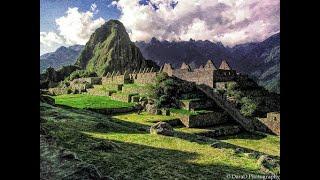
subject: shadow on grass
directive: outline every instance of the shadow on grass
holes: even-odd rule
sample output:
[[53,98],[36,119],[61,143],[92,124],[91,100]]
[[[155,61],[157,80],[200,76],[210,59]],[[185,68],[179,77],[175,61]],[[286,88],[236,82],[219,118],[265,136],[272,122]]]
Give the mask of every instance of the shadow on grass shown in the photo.
[[[143,144],[130,143],[118,140],[112,140],[101,138],[97,138],[81,132],[86,131],[106,133],[116,133],[135,134],[145,134],[149,132],[145,131],[140,131],[137,129],[148,129],[148,126],[136,123],[123,121],[115,118],[109,119],[108,118],[102,119],[97,118],[92,124],[91,120],[83,122],[73,118],[70,122],[66,121],[61,121],[61,123],[53,123],[51,124],[59,127],[51,129],[53,135],[57,140],[59,145],[76,153],[83,160],[88,163],[95,165],[104,176],[108,175],[116,179],[152,179],[156,178],[167,179],[223,179],[229,174],[236,174],[240,175],[249,174],[260,174],[260,171],[246,166],[243,167],[224,164],[222,160],[212,164],[216,161],[214,160],[206,164],[199,164],[194,161],[201,155],[195,152],[176,150],[150,146]],[[212,139],[193,135],[186,133],[175,132],[174,136],[186,140],[203,144],[208,144],[212,142]],[[93,116],[102,117],[94,112]],[[71,126],[67,123],[74,123],[77,125]],[[90,117],[90,114],[85,115]],[[235,147],[228,146],[232,148],[237,148]]]
[[262,133],[257,133],[259,132],[253,133],[243,132],[235,135],[226,136],[218,137],[217,139],[221,140],[236,139],[244,139],[255,140],[259,140],[264,138],[268,136]]
[[[156,178],[167,179],[176,179],[174,178],[183,179],[221,179],[226,178],[228,174],[236,174],[240,175],[249,174],[260,174],[259,171],[238,167],[230,166],[222,164],[200,164],[192,163],[192,161],[198,157],[198,153],[161,148],[157,148],[149,146],[138,144],[112,140],[112,142],[120,146],[107,153],[103,152],[93,153],[88,153],[86,158],[96,165],[99,170],[104,174],[106,174],[116,179],[152,179]],[[99,139],[92,137],[88,136],[88,138]],[[103,158],[107,156],[109,158]]]
[[[84,129],[84,131],[98,132],[103,133],[113,133],[134,134],[148,134],[150,126],[134,122],[125,121],[120,119],[109,116],[105,116],[98,113],[93,112],[86,110],[75,108],[69,107],[67,108],[63,107],[59,107],[69,111],[82,114],[87,115],[99,117],[103,116],[107,119],[98,119],[100,120],[95,122],[97,123],[89,129]],[[199,144],[205,144],[210,145],[218,143],[218,146],[214,146],[211,148],[218,148],[231,149],[235,151],[240,148],[243,153],[249,153],[266,154],[261,152],[235,145],[225,142],[219,141],[221,140],[233,138],[254,139],[260,139],[265,137],[266,135],[261,134],[257,135],[250,134],[248,133],[244,133],[238,136],[237,135],[218,138],[216,139],[198,135],[182,132],[174,131],[174,137],[189,141],[190,142],[195,142]],[[110,122],[116,125],[117,126],[111,126]]]

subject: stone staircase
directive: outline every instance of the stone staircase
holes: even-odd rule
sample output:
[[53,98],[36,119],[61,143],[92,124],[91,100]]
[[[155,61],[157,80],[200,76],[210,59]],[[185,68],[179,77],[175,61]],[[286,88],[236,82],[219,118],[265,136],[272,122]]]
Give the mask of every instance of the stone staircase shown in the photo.
[[216,102],[216,104],[224,110],[237,122],[246,130],[250,132],[254,132],[255,130],[254,125],[252,120],[246,118],[240,113],[238,109],[236,109],[233,105],[229,103],[215,92],[214,93],[213,89],[204,85],[198,85],[197,88],[203,92],[210,98]]

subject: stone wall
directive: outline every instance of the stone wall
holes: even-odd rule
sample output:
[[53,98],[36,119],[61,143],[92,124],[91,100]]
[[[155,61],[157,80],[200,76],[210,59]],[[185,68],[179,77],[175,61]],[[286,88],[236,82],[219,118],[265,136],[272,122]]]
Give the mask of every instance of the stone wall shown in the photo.
[[228,70],[216,69],[218,70],[214,70],[214,75],[213,73],[214,80],[215,82],[219,82],[234,81],[237,75],[235,70]]
[[231,125],[233,126],[223,126],[208,130],[209,131],[204,132],[196,133],[198,135],[214,138],[221,136],[224,136],[233,135],[241,132],[241,128],[240,127],[236,125]]
[[83,78],[85,81],[93,85],[101,84],[102,78],[100,77],[90,77],[88,78]]
[[229,120],[220,112],[209,112],[207,113],[200,114],[194,115],[184,116],[180,118],[181,122],[187,127],[189,128],[196,127],[206,127],[225,123]]
[[124,108],[113,108],[103,109],[99,109],[87,108],[87,110],[88,110],[102,114],[109,115],[119,114],[123,113],[127,113],[137,111],[139,110],[139,107],[126,107]]
[[70,88],[49,88],[48,90],[51,95],[59,95],[71,93],[69,89]]
[[126,84],[130,83],[147,84],[154,83],[157,75],[157,72],[143,72],[141,73],[129,73],[122,75],[108,75],[104,77],[102,77],[102,84]]
[[266,118],[258,118],[256,124],[256,126],[257,130],[265,132],[269,132],[273,133],[277,135],[280,135],[280,113],[276,112],[272,112],[268,113]]
[[234,81],[230,81],[228,82],[215,82],[215,85],[214,85],[216,89],[226,90],[228,85],[231,84],[236,84],[236,82]]
[[125,75],[117,75],[115,76],[108,76],[102,77],[102,84],[123,84],[130,83],[130,79],[129,76]]
[[197,69],[193,71],[189,71],[188,69],[176,69],[175,71],[174,69],[172,75],[180,79],[191,82],[195,82],[197,84],[204,84],[210,87],[213,87],[213,70],[203,69]]
[[213,101],[205,100],[196,99],[194,100],[181,100],[180,103],[180,108],[185,109],[191,111],[189,110],[205,109],[212,107],[214,106]]
[[155,79],[157,75],[157,72],[146,72],[148,73],[143,73],[131,74],[131,78],[134,83],[143,84],[151,84],[155,82]]
[[167,73],[170,76],[174,76],[183,80],[191,82],[195,82],[198,85],[202,85],[200,84],[206,85],[212,88],[216,87],[215,86],[215,82],[220,82],[233,81],[237,75],[235,70],[216,69],[215,65],[210,61],[209,60],[205,67],[201,66],[197,69],[184,68],[184,67],[180,69],[173,69],[171,65],[169,64],[165,64],[162,69],[162,71]]
[[137,95],[139,94],[131,94],[115,93],[111,93],[111,99],[124,102],[132,102],[132,97]]

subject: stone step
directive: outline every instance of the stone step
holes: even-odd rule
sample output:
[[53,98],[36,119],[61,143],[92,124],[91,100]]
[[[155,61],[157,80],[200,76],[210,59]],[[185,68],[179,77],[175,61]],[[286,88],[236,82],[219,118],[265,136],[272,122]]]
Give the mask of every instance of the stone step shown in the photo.
[[204,86],[198,85],[197,88],[201,90],[203,92],[210,98],[215,101],[218,106],[219,106],[224,110],[236,121],[246,130],[250,132],[252,132],[256,129],[253,127],[255,127],[252,120],[248,119],[241,114],[239,110],[233,107],[233,105],[232,105],[225,100],[221,98],[218,94],[214,92],[212,88]]

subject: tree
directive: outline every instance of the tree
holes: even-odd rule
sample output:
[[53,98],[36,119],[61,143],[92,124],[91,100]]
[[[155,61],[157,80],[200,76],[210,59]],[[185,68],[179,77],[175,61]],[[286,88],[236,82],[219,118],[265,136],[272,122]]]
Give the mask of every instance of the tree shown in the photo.
[[167,107],[165,108],[175,107],[178,105],[178,101],[177,101],[179,94],[179,88],[172,78],[171,78],[165,73],[160,73],[156,78],[156,82],[153,88],[152,87],[153,91],[152,97],[155,99],[155,103],[158,108],[160,108]]

